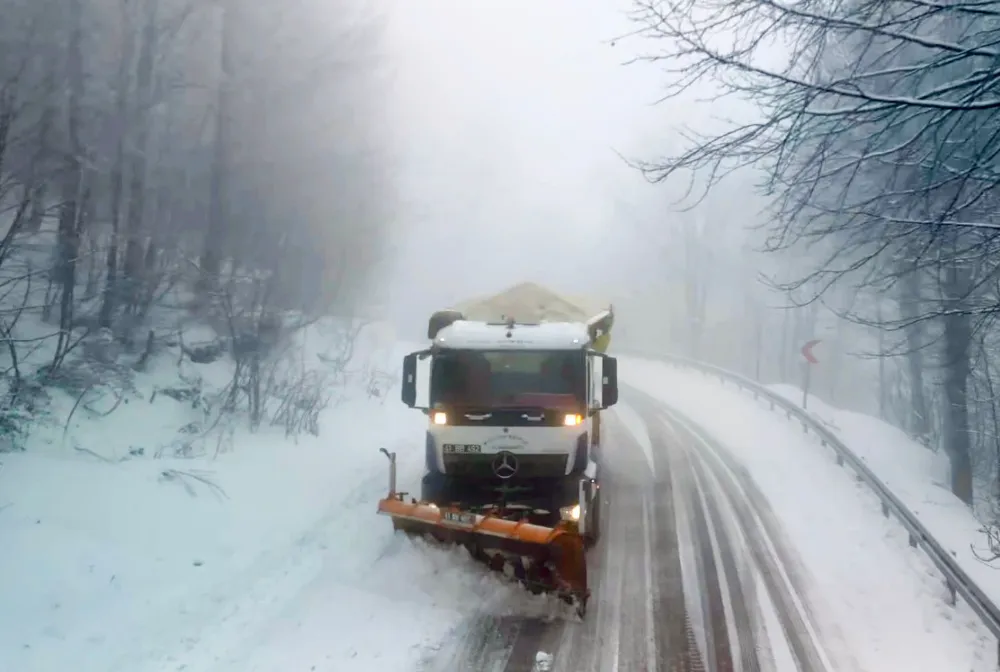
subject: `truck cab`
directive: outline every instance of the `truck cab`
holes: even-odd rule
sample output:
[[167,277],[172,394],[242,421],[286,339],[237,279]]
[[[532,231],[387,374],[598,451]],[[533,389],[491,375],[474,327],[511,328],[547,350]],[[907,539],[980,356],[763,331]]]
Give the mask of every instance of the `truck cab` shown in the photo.
[[600,412],[616,404],[618,395],[616,359],[594,349],[594,339],[601,334],[588,324],[569,322],[519,323],[511,319],[500,322],[467,321],[454,311],[440,311],[431,318],[428,331],[431,346],[404,358],[402,399],[409,407],[421,409],[428,415],[421,500],[441,505],[455,505],[465,508],[520,505],[539,514],[546,524],[580,511],[581,499],[596,492],[601,450],[594,430]]

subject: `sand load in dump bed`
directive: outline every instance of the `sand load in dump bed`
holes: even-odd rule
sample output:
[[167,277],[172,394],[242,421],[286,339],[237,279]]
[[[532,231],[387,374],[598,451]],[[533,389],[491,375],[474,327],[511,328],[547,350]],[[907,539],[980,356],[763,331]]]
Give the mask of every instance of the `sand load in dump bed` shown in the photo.
[[596,302],[570,299],[559,295],[535,283],[526,282],[519,284],[493,296],[465,302],[455,307],[469,320],[494,322],[512,318],[521,322],[585,322],[599,312],[606,309],[607,305],[596,305]]

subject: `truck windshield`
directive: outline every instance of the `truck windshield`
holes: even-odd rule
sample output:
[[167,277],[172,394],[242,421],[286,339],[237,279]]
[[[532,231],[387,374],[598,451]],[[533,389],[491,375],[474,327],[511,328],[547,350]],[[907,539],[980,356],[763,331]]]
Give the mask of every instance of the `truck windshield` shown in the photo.
[[431,403],[471,406],[532,406],[565,407],[580,403],[584,400],[586,387],[585,359],[583,351],[453,350],[434,355],[431,391]]

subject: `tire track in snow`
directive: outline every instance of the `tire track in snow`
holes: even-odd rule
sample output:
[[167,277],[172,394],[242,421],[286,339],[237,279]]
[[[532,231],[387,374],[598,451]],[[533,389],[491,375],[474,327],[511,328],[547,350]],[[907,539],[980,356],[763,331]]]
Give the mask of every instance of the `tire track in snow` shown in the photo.
[[701,644],[709,659],[709,669],[761,672],[760,653],[768,649],[766,638],[759,638],[759,622],[755,617],[759,610],[754,589],[754,577],[747,569],[751,562],[735,537],[740,532],[721,514],[717,490],[712,489],[700,468],[701,464],[696,451],[692,450],[691,439],[671,418],[658,414],[651,418],[651,422],[661,421],[674,437],[671,468],[684,485],[683,489],[692,510],[693,534],[700,539],[702,576],[698,584],[709,612],[704,630],[713,637],[711,646],[707,640]]
[[[655,463],[651,466],[629,431],[619,426],[606,434],[610,459],[602,475],[602,538],[588,556],[593,594],[586,620],[562,619],[546,622],[523,617],[484,617],[462,635],[460,655],[447,657],[447,664],[434,670],[496,670],[500,672],[609,672],[664,670],[671,672],[774,672],[763,609],[774,613],[796,656],[799,672],[825,672],[811,639],[799,637],[804,628],[795,622],[804,601],[781,590],[774,580],[781,556],[767,552],[770,542],[762,518],[738,511],[753,506],[724,464],[713,462],[698,433],[659,404],[641,399],[636,408],[648,426]],[[766,589],[762,595],[757,589],[759,581]]]
[[583,621],[563,621],[550,639],[552,646],[536,652],[551,657],[552,672],[597,672],[641,669],[631,663],[635,656],[634,651],[650,637],[645,605],[652,591],[645,578],[652,575],[652,568],[646,569],[653,553],[645,551],[647,519],[643,515],[643,493],[647,493],[650,485],[650,469],[641,449],[628,431],[616,420],[605,425],[605,445],[615,449],[605,451],[606,459],[601,472],[601,537],[588,554],[588,565],[592,594],[587,616]]
[[[703,501],[703,511],[711,522],[711,527],[716,533],[717,553],[721,566],[728,598],[726,602],[732,617],[727,623],[735,634],[739,653],[736,658],[739,662],[739,669],[745,672],[759,672],[761,667],[757,652],[766,642],[756,642],[757,627],[751,615],[755,592],[742,582],[753,577],[741,577],[737,564],[738,559],[742,559],[741,549],[732,540],[733,531],[721,514],[719,504],[714,496],[708,494],[707,482],[700,463],[686,451],[684,458],[699,496]],[[733,665],[732,644],[730,643],[729,665]]]
[[[654,650],[653,597],[656,589],[649,582],[657,577],[656,559],[662,555],[660,544],[676,547],[676,538],[661,538],[649,525],[657,525],[652,496],[653,486],[650,467],[641,448],[628,430],[616,419],[605,426],[606,459],[601,475],[601,539],[588,553],[588,571],[592,593],[586,618],[581,621],[570,615],[548,621],[513,615],[502,617],[483,615],[476,619],[477,626],[463,627],[455,637],[424,669],[429,672],[461,670],[495,670],[505,672],[609,672],[658,669],[648,659]],[[493,633],[508,627],[513,633],[511,638],[496,637]],[[504,605],[504,609],[516,612],[516,605]]]
[[714,544],[706,513],[706,503],[700,486],[692,478],[685,489],[691,506],[698,558],[703,571],[700,588],[707,615],[705,626],[710,642],[706,652],[708,659],[708,668],[720,672],[733,672],[734,666],[732,646],[729,635],[729,616],[734,602],[738,604],[740,600],[727,601],[723,596],[721,574],[716,558],[718,554]]
[[[746,576],[742,580],[737,565],[737,549],[729,534],[724,534],[719,537],[721,559],[730,595],[740,595],[740,599],[732,599],[733,617],[737,627],[737,640],[740,650],[741,669],[747,672],[760,672],[761,666],[758,654],[761,649],[767,646],[767,641],[756,642],[757,625],[751,614],[753,602],[756,591],[752,590],[752,585],[743,584],[743,580],[752,581],[753,576]],[[709,515],[717,529],[724,528],[726,522],[721,514],[718,502],[713,498],[709,498],[706,503]]]
[[670,494],[661,492],[646,454],[628,429],[615,419],[613,432],[608,432],[606,455],[611,455],[602,479],[609,484],[602,507],[608,512],[602,520],[604,550],[593,565],[599,583],[597,613],[582,624],[568,624],[555,656],[554,672],[642,672],[665,668],[658,662],[668,651],[660,642],[665,630],[659,626],[668,617],[683,631],[684,612],[683,595],[677,590],[663,592],[664,578],[680,571],[669,567],[672,552],[676,559],[677,540],[673,530],[673,510],[660,504]]
[[745,467],[738,462],[702,428],[703,439],[714,453],[724,472],[728,472],[731,480],[737,491],[737,498],[744,498],[763,536],[769,544],[780,568],[780,573],[789,586],[797,604],[803,611],[805,621],[814,633],[818,643],[831,642],[830,646],[820,647],[827,658],[827,664],[835,669],[860,670],[857,662],[846,647],[846,642],[836,626],[823,620],[809,598],[812,588],[806,579],[805,569],[786,533],[769,503]]
[[[703,611],[695,602],[700,599],[699,581],[695,578],[701,567],[697,544],[687,544],[688,540],[693,541],[689,503],[684,495],[684,487],[674,469],[671,443],[658,423],[649,423],[644,405],[637,408],[646,425],[652,443],[657,475],[654,488],[654,533],[658,558],[655,586],[657,597],[653,611],[656,635],[656,657],[651,668],[682,672],[704,669],[702,652],[698,648],[691,613],[699,614]],[[685,563],[682,552],[693,552],[688,559],[695,562]]]
[[[786,642],[800,672],[826,672],[835,669],[823,648],[803,586],[791,578],[784,565],[789,552],[774,539],[759,510],[770,510],[761,494],[753,496],[747,486],[748,475],[702,428],[674,409],[663,406],[662,413],[664,420],[691,437],[691,460],[695,477],[718,492],[737,522],[776,615]],[[751,624],[750,637],[755,628]],[[776,526],[776,520],[772,518],[771,523]]]
[[591,604],[585,622],[566,626],[554,654],[553,672],[596,672],[615,669],[622,638],[623,609],[627,608],[626,592],[633,590],[626,578],[629,562],[629,553],[635,542],[635,527],[629,522],[637,507],[638,473],[626,468],[633,453],[623,441],[631,438],[618,422],[606,424],[605,443],[616,448],[604,452],[609,455],[602,468],[601,481],[601,524],[602,536],[588,558],[589,574],[593,581]]

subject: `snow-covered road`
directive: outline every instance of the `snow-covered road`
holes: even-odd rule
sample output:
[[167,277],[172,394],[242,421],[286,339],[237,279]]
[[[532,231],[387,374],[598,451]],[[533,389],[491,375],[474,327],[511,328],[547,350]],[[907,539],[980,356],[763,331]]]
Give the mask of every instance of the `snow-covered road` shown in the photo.
[[811,585],[800,570],[798,557],[771,510],[739,465],[694,422],[656,400],[632,390],[618,412],[610,416],[606,436],[602,513],[605,535],[592,552],[590,576],[594,594],[586,620],[567,617],[516,620],[510,616],[486,618],[490,625],[465,632],[425,670],[491,670],[506,672],[636,670],[765,670],[823,672],[859,669],[834,626],[820,620]]
[[773,511],[789,549],[795,550],[797,568],[812,602],[816,620],[827,632],[833,649],[856,661],[859,670],[994,670],[996,641],[965,604],[949,605],[945,585],[927,557],[909,547],[905,531],[894,521],[882,516],[878,500],[799,427],[747,396],[695,372],[679,370],[656,361],[619,357],[619,375],[623,380],[695,422],[738,463]]
[[[995,642],[963,604],[948,606],[940,579],[868,493],[798,430],[748,399],[701,376],[622,356],[619,375],[629,386],[607,423],[601,541],[591,552],[592,605],[583,624],[555,600],[531,596],[485,571],[458,550],[448,551],[393,534],[389,522],[375,515],[375,502],[385,491],[386,463],[379,446],[400,453],[401,482],[412,487],[419,477],[424,419],[390,398],[347,401],[324,416],[322,437],[275,449],[263,436],[211,460],[96,459],[82,453],[38,449],[0,459],[0,576],[15,580],[0,581],[0,669],[63,672],[217,672],[480,670],[589,670],[662,669],[675,660],[733,661],[733,669],[813,672],[991,670]],[[180,426],[187,421],[182,405],[157,400],[158,419]],[[151,432],[138,408],[130,412],[139,434]],[[196,479],[206,468],[225,495]]]

